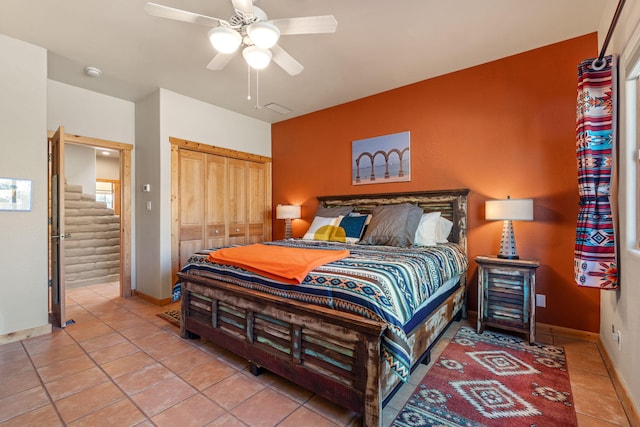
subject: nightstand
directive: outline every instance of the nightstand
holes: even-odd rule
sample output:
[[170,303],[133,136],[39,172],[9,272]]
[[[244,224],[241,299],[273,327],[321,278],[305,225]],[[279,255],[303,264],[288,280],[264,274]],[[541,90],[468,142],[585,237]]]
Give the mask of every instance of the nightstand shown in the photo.
[[478,310],[477,329],[478,333],[482,333],[485,326],[490,326],[525,333],[530,344],[535,341],[535,278],[536,270],[540,264],[538,260],[530,259],[505,259],[494,256],[479,256],[474,259],[478,265]]

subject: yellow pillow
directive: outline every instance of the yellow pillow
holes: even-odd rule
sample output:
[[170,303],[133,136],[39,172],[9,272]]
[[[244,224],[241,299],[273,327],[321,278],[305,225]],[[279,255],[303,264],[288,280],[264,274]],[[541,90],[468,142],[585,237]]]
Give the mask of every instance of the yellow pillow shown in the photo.
[[303,239],[308,240],[315,240],[328,241],[335,227],[341,220],[342,216],[334,218],[329,218],[316,216],[313,221],[311,225],[303,237]]

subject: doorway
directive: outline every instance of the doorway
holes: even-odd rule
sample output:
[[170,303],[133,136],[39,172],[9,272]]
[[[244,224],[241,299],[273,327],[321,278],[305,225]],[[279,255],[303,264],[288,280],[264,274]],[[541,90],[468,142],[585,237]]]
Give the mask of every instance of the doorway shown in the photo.
[[[66,134],[62,126],[57,132],[49,131],[49,157],[51,161],[49,169],[50,183],[51,181],[52,169],[60,170],[56,164],[57,158],[51,151],[53,137],[57,134],[61,135],[60,144],[64,145],[68,143],[112,152],[118,159],[119,179],[112,179],[119,184],[113,186],[112,197],[117,202],[120,215],[119,236],[120,243],[119,252],[120,263],[119,270],[119,292],[122,297],[132,296],[131,283],[131,168],[131,153],[133,145],[88,137]],[[50,279],[62,277],[61,283],[53,286],[50,301],[58,303],[65,302],[60,298],[56,298],[56,288],[58,288],[58,293],[64,295],[64,274],[60,275],[53,270],[64,270],[64,261],[56,260],[50,255]],[[58,206],[55,199],[61,196],[53,197],[59,192],[50,187],[49,194],[50,208]],[[56,321],[62,327],[66,326],[66,319],[61,318]],[[51,252],[53,234],[50,226],[49,239]],[[94,180],[93,192],[97,191]],[[50,212],[50,218],[57,216]]]

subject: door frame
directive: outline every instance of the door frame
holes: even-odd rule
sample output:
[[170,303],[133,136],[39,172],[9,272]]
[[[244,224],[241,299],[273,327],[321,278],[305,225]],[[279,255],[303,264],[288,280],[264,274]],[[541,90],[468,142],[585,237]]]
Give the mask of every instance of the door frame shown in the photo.
[[[93,147],[103,148],[118,151],[120,162],[120,242],[120,296],[124,297],[128,297],[133,295],[131,287],[131,216],[132,209],[131,200],[131,152],[135,146],[129,144],[65,133],[63,142]],[[56,131],[48,131],[48,139],[51,139]]]

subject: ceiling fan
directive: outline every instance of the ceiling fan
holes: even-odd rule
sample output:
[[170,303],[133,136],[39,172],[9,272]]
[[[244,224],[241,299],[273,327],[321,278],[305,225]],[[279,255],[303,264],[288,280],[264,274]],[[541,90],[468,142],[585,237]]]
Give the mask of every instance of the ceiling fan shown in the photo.
[[269,20],[263,10],[253,5],[253,0],[231,0],[235,13],[227,20],[220,19],[166,6],[151,2],[146,3],[145,10],[149,15],[212,27],[208,34],[211,43],[218,52],[206,67],[211,70],[222,70],[241,46],[244,59],[253,69],[264,69],[272,60],[291,75],[297,75],[305,68],[276,43],[281,35],[331,33],[336,32],[337,22],[333,15],[302,17]]

